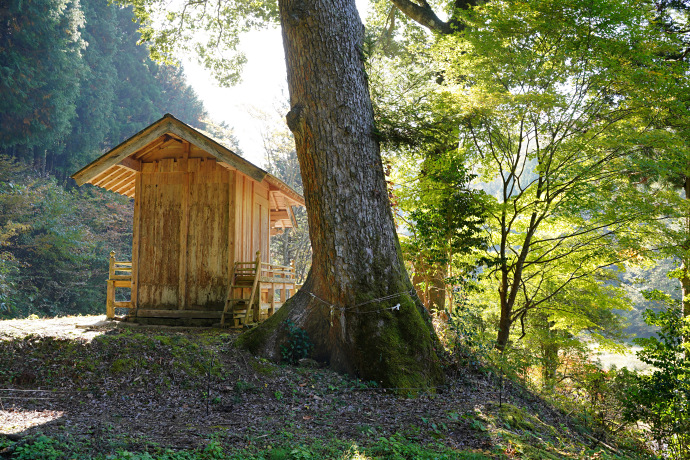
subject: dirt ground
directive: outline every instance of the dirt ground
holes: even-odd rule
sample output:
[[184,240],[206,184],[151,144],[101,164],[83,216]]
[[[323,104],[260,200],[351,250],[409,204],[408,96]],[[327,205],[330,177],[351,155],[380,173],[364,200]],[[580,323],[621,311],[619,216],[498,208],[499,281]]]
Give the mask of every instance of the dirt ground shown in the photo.
[[104,331],[122,327],[121,323],[117,323],[113,321],[106,321],[106,315],[98,316],[71,316],[48,319],[22,319],[6,320],[0,321],[0,336],[17,337],[22,337],[30,334],[34,334],[40,336],[45,336],[67,338],[81,338],[90,340]]
[[[104,315],[40,320],[20,320],[0,321],[0,433],[17,439],[40,432],[101,440],[103,451],[156,444],[178,448],[198,447],[213,437],[235,446],[272,442],[276,438],[298,440],[335,438],[363,443],[398,433],[422,443],[441,443],[455,449],[488,448],[492,442],[477,420],[486,420],[483,414],[496,410],[499,392],[495,376],[460,369],[449,373],[447,385],[433,393],[404,397],[389,390],[372,387],[326,369],[277,365],[250,355],[233,346],[234,335],[225,331],[134,326],[105,320]],[[500,397],[539,415],[539,424],[562,427],[564,421],[554,411],[521,390],[505,388]]]

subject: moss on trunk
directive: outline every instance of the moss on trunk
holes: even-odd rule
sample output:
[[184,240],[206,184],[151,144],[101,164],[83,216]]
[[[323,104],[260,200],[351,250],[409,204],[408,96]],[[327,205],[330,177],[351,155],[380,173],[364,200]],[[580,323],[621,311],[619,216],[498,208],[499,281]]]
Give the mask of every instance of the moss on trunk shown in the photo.
[[[241,335],[236,342],[238,346],[277,362],[281,362],[281,348],[286,342],[286,322],[290,320],[299,327],[305,329],[314,346],[310,357],[331,367],[338,371],[347,373],[366,381],[373,381],[383,387],[400,389],[404,391],[436,387],[445,380],[437,353],[440,345],[428,314],[415,294],[405,294],[386,301],[376,301],[377,297],[371,293],[357,296],[359,303],[370,302],[358,308],[335,314],[331,324],[329,307],[310,295],[312,283],[308,281],[305,286],[268,320]],[[352,334],[335,332],[340,329],[352,330]]]

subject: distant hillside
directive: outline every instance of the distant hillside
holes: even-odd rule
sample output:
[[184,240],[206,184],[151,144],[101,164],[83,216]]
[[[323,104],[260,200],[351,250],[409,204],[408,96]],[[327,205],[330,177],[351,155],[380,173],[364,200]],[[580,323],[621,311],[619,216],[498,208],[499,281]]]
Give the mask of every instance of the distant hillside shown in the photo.
[[0,154],[19,160],[43,172],[51,173],[63,181],[71,174],[99,156],[106,149],[116,145],[167,113],[171,113],[186,123],[209,131],[217,137],[233,140],[227,127],[206,123],[207,114],[203,104],[187,82],[182,69],[154,63],[149,57],[148,47],[137,44],[141,37],[131,7],[123,8],[107,0],[34,0],[30,1],[8,0],[0,11],[0,135]]

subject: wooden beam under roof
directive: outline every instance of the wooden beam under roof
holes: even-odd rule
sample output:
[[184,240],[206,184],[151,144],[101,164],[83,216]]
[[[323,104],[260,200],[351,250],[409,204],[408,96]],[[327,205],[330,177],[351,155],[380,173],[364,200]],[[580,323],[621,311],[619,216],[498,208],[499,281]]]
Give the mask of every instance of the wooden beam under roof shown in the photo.
[[91,184],[101,187],[105,183],[111,180],[113,176],[122,172],[122,170],[116,166],[112,166],[114,167],[109,168],[105,173],[100,175],[98,181],[90,181]]
[[103,187],[109,190],[114,191],[119,188],[126,184],[128,184],[132,182],[134,178],[134,173],[130,172],[132,171],[127,171],[126,175],[120,178],[120,180],[115,183],[114,184]]
[[292,188],[276,177],[269,173],[267,173],[265,177],[266,182],[274,189],[279,190],[283,196],[287,199],[291,200],[296,205],[304,206],[305,204],[304,198]]
[[124,181],[120,184],[117,186],[112,188],[111,191],[115,192],[120,194],[127,195],[126,191],[133,190],[135,186],[134,181],[135,183],[135,175],[133,175],[129,178],[129,180]]
[[164,119],[162,121],[150,126],[131,138],[125,141],[95,161],[83,168],[72,176],[78,185],[82,185],[87,182],[93,177],[108,169],[130,155],[154,141],[159,137],[169,131],[170,120]]
[[120,193],[131,198],[135,198],[136,188],[136,177],[130,186],[122,191],[117,193]]
[[107,180],[97,185],[99,186],[108,189],[112,188],[112,185],[116,184],[123,178],[132,173],[125,168],[120,168],[117,172],[112,174]]
[[277,191],[275,190],[270,190],[269,192],[269,196],[271,200],[274,204],[274,208],[272,209],[276,209],[276,210],[280,208],[277,201],[276,195]]
[[136,172],[141,171],[141,162],[131,157],[127,157],[120,161],[119,166],[122,166],[131,170],[132,171]]
[[212,140],[204,135],[173,118],[174,121],[170,126],[172,134],[176,134],[205,151],[212,154],[219,160],[236,168],[256,181],[261,182],[267,174],[266,172],[240,157],[233,152]]
[[109,174],[108,169],[97,176],[92,179],[92,180],[88,182],[92,184],[93,185],[97,185],[95,184],[105,179],[109,176]]
[[135,153],[130,157],[138,160],[149,153],[158,148],[170,140],[170,136],[167,134],[165,134],[145,148]]
[[272,221],[276,221],[285,219],[289,219],[289,215],[287,210],[271,210],[270,214],[271,218]]

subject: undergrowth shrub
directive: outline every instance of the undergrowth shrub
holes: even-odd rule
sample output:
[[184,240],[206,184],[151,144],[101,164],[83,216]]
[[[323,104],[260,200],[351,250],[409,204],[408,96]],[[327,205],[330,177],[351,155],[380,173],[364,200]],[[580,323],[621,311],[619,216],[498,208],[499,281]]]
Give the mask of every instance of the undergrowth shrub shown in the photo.
[[66,457],[69,450],[69,446],[55,439],[44,436],[39,436],[31,441],[18,445],[14,450],[14,454],[11,458],[18,460],[59,460]]
[[287,338],[286,343],[281,346],[281,356],[283,361],[289,364],[296,364],[299,360],[307,357],[313,345],[306,331],[296,326],[291,320],[288,320],[284,323],[287,330]]
[[445,310],[441,316],[448,318],[445,326],[439,332],[441,339],[445,344],[447,349],[464,365],[469,365],[473,367],[480,367],[494,347],[494,342],[487,331],[488,327],[482,316],[482,308],[468,301],[464,291],[458,291],[454,293],[455,308],[451,311]]
[[660,328],[657,337],[635,339],[635,343],[643,348],[637,353],[638,359],[653,366],[651,373],[635,374],[627,391],[619,395],[625,410],[625,418],[630,421],[641,420],[649,425],[657,450],[674,459],[690,459],[690,350],[684,338],[690,335],[690,327],[683,315],[681,303],[658,291],[647,291],[644,298],[664,302],[668,308],[656,313],[650,310],[645,311],[645,321],[649,324]]

